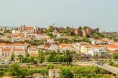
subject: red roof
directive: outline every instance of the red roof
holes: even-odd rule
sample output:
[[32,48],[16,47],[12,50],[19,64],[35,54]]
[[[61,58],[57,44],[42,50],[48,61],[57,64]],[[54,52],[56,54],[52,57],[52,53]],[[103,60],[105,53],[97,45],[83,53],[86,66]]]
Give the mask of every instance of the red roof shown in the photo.
[[45,34],[39,34],[39,36],[48,36]]
[[3,48],[2,51],[11,51],[11,49],[9,48]]
[[25,30],[33,30],[33,27],[28,27],[30,26],[26,27],[25,26]]
[[26,51],[24,49],[16,48],[18,49],[13,49],[13,51]]
[[24,44],[20,43],[15,43],[11,44],[7,44],[4,46],[24,46]]
[[112,48],[118,48],[118,45],[112,44],[111,44],[107,47]]
[[37,56],[39,54],[35,52],[31,52],[30,55],[31,56]]

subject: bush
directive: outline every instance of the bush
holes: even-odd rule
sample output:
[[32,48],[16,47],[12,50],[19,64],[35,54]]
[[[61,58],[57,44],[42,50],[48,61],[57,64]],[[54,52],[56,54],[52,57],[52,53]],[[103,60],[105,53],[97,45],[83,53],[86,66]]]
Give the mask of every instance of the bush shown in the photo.
[[110,61],[109,65],[113,65],[115,63],[111,62]]

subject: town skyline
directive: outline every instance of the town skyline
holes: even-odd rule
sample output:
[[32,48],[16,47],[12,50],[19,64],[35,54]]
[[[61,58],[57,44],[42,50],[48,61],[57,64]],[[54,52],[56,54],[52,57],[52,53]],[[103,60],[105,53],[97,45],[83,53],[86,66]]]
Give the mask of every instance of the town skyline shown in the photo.
[[88,26],[94,28],[98,27],[102,31],[107,31],[116,32],[118,31],[117,26],[118,24],[117,19],[118,21],[118,17],[117,13],[118,13],[117,7],[118,7],[117,3],[118,1],[116,0],[101,0],[97,1],[91,0],[88,1],[84,0],[76,0],[70,1],[66,0],[64,1],[62,0],[58,1],[52,0],[48,1],[42,0],[21,0],[14,0],[10,1],[6,0],[1,0],[0,3],[0,8],[1,12],[0,17],[0,26],[19,26],[23,24],[30,26],[36,26],[45,27],[45,28],[54,23],[55,23],[56,26],[61,27],[68,26],[72,26],[76,28],[80,26]]

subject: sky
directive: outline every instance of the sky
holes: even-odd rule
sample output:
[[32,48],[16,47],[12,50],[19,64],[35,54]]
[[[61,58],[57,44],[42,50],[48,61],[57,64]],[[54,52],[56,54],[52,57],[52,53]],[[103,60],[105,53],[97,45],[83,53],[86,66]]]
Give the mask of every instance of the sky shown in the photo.
[[94,28],[100,28],[101,31],[117,31],[118,33],[118,0],[0,0],[0,26],[19,26],[24,24],[27,26],[31,26],[48,27],[49,25],[53,25],[55,22],[55,26],[61,27],[65,27],[68,26],[77,28],[80,26],[88,26]]

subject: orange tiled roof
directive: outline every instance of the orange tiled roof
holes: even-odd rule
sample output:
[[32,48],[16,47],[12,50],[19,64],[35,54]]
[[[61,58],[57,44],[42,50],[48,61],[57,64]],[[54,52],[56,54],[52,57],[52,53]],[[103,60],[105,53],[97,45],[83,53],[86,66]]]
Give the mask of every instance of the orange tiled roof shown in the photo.
[[11,44],[7,44],[4,46],[24,46],[24,44],[20,43],[15,43]]
[[37,34],[40,36],[48,36],[45,34]]
[[24,49],[16,48],[18,49],[14,48],[13,51],[26,51]]
[[0,43],[0,46],[5,46],[5,43]]
[[68,46],[73,47],[73,45],[71,44],[60,44],[59,47],[62,48]]
[[44,48],[47,49],[50,47],[45,45]]
[[18,33],[20,34],[11,34],[11,36],[16,36],[21,37],[25,35],[22,33]]
[[118,48],[118,45],[112,44],[107,47],[111,48]]
[[2,51],[11,51],[11,49],[9,48],[3,48]]
[[39,54],[35,52],[31,52],[30,55],[31,56],[37,56]]
[[33,30],[33,27],[29,26],[24,28],[26,29],[24,30]]

